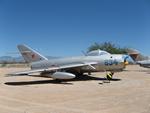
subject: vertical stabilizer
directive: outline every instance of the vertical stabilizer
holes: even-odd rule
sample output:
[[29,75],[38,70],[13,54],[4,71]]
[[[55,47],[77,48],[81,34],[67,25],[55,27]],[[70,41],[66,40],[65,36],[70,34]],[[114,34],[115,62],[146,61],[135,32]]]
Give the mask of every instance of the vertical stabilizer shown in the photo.
[[19,45],[17,46],[24,59],[27,63],[30,63],[42,60],[49,60],[47,58],[43,56],[39,53],[29,47],[25,45]]

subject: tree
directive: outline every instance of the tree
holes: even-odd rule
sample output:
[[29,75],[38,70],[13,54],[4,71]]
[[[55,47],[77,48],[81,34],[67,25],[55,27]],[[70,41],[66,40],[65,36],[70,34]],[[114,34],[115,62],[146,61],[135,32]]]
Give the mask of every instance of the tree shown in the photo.
[[102,43],[98,44],[100,43],[95,43],[88,48],[88,52],[99,49],[102,50],[106,51],[112,54],[127,54],[127,52],[128,48],[121,48],[118,46],[117,46],[114,44],[110,42],[103,42],[105,43]]

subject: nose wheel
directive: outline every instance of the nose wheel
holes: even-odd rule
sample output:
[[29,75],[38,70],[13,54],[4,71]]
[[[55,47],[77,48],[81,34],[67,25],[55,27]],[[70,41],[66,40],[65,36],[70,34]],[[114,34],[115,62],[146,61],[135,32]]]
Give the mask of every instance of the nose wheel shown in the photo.
[[115,72],[109,72],[111,73],[106,73],[106,76],[107,80],[110,80],[108,81],[112,80],[114,73]]
[[114,72],[111,72],[107,73],[106,71],[106,80],[103,81],[103,83],[110,83],[110,80],[114,79],[113,78]]

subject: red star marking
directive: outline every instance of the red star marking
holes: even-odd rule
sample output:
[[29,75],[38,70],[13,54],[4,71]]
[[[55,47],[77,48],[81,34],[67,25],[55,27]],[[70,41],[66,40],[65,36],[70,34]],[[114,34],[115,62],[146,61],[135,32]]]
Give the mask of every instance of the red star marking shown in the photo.
[[32,59],[36,58],[35,57],[35,54],[32,54]]

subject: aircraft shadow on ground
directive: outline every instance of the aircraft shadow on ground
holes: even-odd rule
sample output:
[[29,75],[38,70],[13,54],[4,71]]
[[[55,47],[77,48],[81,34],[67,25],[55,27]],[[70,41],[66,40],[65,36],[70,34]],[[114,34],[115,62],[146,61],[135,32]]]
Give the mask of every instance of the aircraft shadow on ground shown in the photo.
[[[66,81],[89,81],[90,80],[101,81],[108,80],[106,78],[96,77],[95,77],[91,75],[92,76],[86,75],[80,75],[82,76],[77,76],[76,78],[68,80],[63,80]],[[122,79],[114,78],[110,81],[120,81]]]
[[[73,85],[72,81],[73,82],[78,81],[87,81],[91,80],[100,81],[104,81],[108,79],[104,78],[96,77],[85,75],[79,75],[81,76],[77,76],[76,78],[68,80],[60,80],[62,81],[56,80],[42,80],[30,81],[26,81],[12,82],[7,82],[4,84],[9,85],[15,86],[24,85],[30,85],[45,84],[60,84],[69,85]],[[122,79],[114,78],[110,81],[119,81]],[[35,76],[38,77],[40,76]],[[48,78],[47,76],[46,78]]]
[[7,82],[4,84],[9,85],[15,86],[24,85],[31,85],[44,84],[62,84],[66,85],[64,84],[68,85],[72,85],[72,83],[63,82],[59,82],[54,80],[37,80],[35,81],[27,81],[13,82]]

